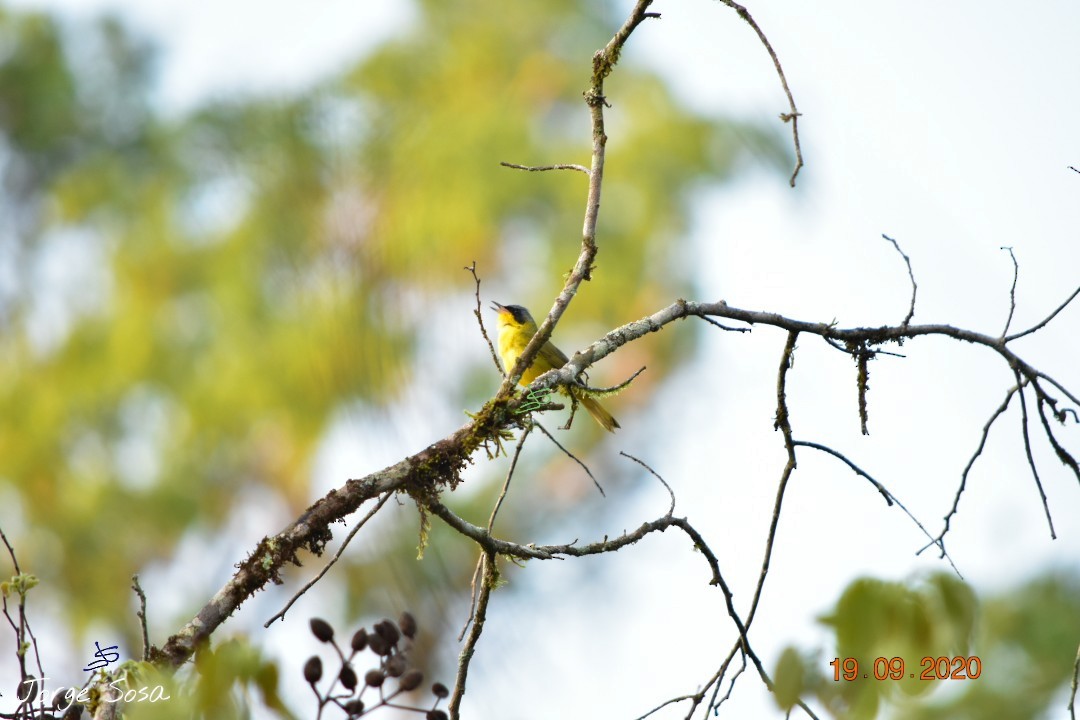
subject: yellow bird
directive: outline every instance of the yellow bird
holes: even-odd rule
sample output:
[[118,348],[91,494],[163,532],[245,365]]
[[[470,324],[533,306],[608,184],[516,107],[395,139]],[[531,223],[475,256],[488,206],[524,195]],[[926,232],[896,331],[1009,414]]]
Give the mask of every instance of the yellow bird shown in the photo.
[[[527,345],[537,331],[537,325],[527,309],[518,305],[502,305],[493,301],[493,307],[498,313],[498,342],[500,359],[507,374],[511,371]],[[526,386],[542,374],[550,370],[563,367],[568,361],[568,357],[549,340],[543,346],[537,354],[529,368],[525,370],[520,380],[521,386]],[[572,395],[603,428],[611,432],[620,426],[613,416],[595,399],[576,389],[570,388]]]

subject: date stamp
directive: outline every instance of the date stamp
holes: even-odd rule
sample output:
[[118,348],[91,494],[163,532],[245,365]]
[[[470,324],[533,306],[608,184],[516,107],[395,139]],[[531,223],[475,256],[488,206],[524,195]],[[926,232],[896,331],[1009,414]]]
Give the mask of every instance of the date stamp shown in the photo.
[[921,680],[953,680],[976,679],[980,677],[982,670],[982,662],[978,655],[970,656],[924,656],[919,663],[921,671],[918,676],[913,672],[908,672],[903,658],[897,657],[888,658],[878,657],[872,662],[872,672],[867,672],[865,666],[860,674],[860,662],[854,657],[834,658],[829,664],[834,670],[834,681],[854,681],[859,679],[892,680],[899,680],[905,677],[912,679],[917,677]]

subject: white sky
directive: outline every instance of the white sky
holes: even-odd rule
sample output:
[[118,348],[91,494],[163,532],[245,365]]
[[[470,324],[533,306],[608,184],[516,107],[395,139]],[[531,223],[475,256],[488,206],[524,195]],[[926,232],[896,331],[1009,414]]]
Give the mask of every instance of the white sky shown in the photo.
[[[929,2],[779,1],[747,4],[783,61],[799,109],[806,166],[794,191],[781,178],[754,173],[735,189],[703,196],[694,237],[702,299],[846,325],[899,323],[906,311],[910,289],[902,261],[880,235],[896,237],[911,258],[920,290],[914,322],[944,322],[998,334],[1007,312],[1012,265],[999,246],[1013,245],[1021,266],[1014,328],[1030,326],[1080,285],[1080,175],[1066,168],[1080,165],[1080,3]],[[670,532],[602,562],[534,563],[513,578],[531,597],[495,601],[487,633],[515,639],[492,654],[479,649],[465,712],[469,718],[635,717],[669,697],[691,692],[710,675],[734,638],[718,592],[706,585],[705,565],[682,537]],[[647,414],[621,420],[626,428],[601,451],[628,450],[648,461],[676,488],[679,514],[687,514],[716,549],[743,612],[751,596],[782,461],[780,436],[771,431],[775,376],[784,334],[758,328],[750,337],[711,333],[694,365]],[[858,436],[852,362],[838,353],[803,337],[788,391],[796,437],[830,444],[876,475],[935,533],[980,430],[1012,381],[1001,361],[932,339],[907,344],[907,359],[882,358],[871,365],[870,438]],[[164,46],[162,99],[170,108],[187,108],[209,93],[294,87],[329,71],[409,20],[407,5],[346,2],[225,0],[211,5],[180,0],[25,0],[13,3],[88,12],[112,8]],[[804,450],[788,496],[764,603],[750,638],[770,669],[786,643],[812,647],[824,638],[814,621],[860,573],[895,579],[943,566],[932,557],[914,557],[922,537],[905,517],[836,461]],[[1000,588],[1053,564],[1080,567],[1080,487],[1034,434],[1040,466],[1060,539],[1051,542],[1018,438],[1018,415],[1010,410],[991,434],[990,447],[973,472],[948,547],[967,578],[981,588]],[[664,19],[639,28],[623,58],[656,62],[694,106],[774,117],[787,109],[771,63],[749,27],[718,2],[657,2]],[[1025,358],[1075,389],[1080,385],[1080,304],[1061,314],[1045,334],[1015,345]],[[607,527],[568,528],[549,540],[592,539],[658,516],[667,508],[665,493],[644,491]],[[725,709],[726,717],[782,717],[756,678],[745,676]],[[446,432],[420,418],[397,440],[401,451],[414,450]],[[332,462],[333,478],[355,477],[372,458],[356,446]],[[1076,426],[1060,433],[1080,447]],[[521,624],[523,612],[538,620],[533,630]],[[617,162],[617,138],[611,139],[609,162]]]

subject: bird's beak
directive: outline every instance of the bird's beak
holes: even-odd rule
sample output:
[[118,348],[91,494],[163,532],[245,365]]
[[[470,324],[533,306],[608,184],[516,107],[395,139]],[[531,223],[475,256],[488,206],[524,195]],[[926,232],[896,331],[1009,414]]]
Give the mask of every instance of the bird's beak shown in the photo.
[[492,309],[494,309],[498,312],[501,312],[505,307],[505,306],[497,302],[493,301],[492,302]]

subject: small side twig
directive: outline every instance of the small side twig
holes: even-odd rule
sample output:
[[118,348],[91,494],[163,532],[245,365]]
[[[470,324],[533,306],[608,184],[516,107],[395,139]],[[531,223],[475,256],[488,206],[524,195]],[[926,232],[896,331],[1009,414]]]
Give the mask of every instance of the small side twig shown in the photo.
[[268,619],[264,624],[264,628],[268,628],[275,620],[282,619],[295,602],[321,579],[340,558],[350,542],[357,533],[385,504],[393,493],[387,492],[382,495],[374,507],[356,524],[345,538],[335,554],[324,566],[319,573],[294,594],[280,611]]
[[556,170],[571,170],[581,172],[587,175],[590,175],[590,170],[584,166],[577,164],[555,164],[543,166],[529,166],[506,162],[500,162],[500,166],[531,172],[540,172]]
[[139,582],[139,576],[136,574],[132,576],[132,588],[139,598],[140,602],[140,609],[136,614],[140,621],[143,645],[142,656],[143,661],[149,659],[150,644],[148,638],[147,601],[146,596]]
[[493,344],[486,330],[482,317],[482,305],[480,295],[480,285],[481,281],[476,271],[476,263],[474,259],[471,265],[463,268],[472,274],[475,284],[475,292],[476,306],[473,312],[479,325],[481,333],[488,347],[496,369],[502,374],[504,372]]
[[[930,541],[930,545],[939,545],[942,551],[942,558],[946,559],[959,578],[964,579],[950,556],[946,553],[943,542],[940,538],[935,539],[924,526],[902,502],[883,485],[841,453],[827,446],[817,443],[808,441],[794,440],[792,445],[807,447],[821,451],[833,456],[847,465],[851,470],[871,483],[883,497],[889,506],[895,505],[899,508],[908,516]],[[924,546],[919,552],[926,549]]]
[[1033,333],[1039,330],[1046,325],[1072,302],[1080,293],[1080,287],[1078,287],[1070,296],[1049,315],[1036,325],[1028,329],[1006,337],[1004,342],[1009,342]]
[[752,332],[752,328],[737,328],[725,325],[720,323],[705,315],[697,315],[697,317],[716,327],[729,332],[738,332],[743,333],[748,332]]
[[797,109],[783,69],[775,51],[764,33],[745,7],[732,0],[718,0],[723,4],[735,10],[743,20],[749,24],[756,33],[772,59],[784,91],[788,99],[790,111],[780,115],[781,121],[792,124],[794,146],[796,154],[796,164],[790,179],[790,186],[795,188],[796,178],[804,164],[803,160],[798,132],[798,119],[802,115]]
[[667,490],[669,494],[671,502],[669,509],[666,515],[669,517],[673,515],[676,502],[675,494],[669,484],[654,470],[647,464],[638,458],[621,451],[619,454],[639,464],[660,481]]
[[586,473],[602,496],[606,497],[606,494],[602,487],[585,463],[578,458],[560,443],[543,425],[538,422],[534,421],[534,423],[560,450],[579,465]]
[[944,518],[944,525],[940,534],[930,543],[919,550],[916,554],[920,554],[931,546],[937,546],[941,548],[943,558],[945,549],[943,541],[951,526],[951,520],[957,513],[960,500],[966,488],[968,476],[974,464],[985,448],[989,432],[996,419],[1006,411],[1014,393],[1020,390],[1020,386],[1015,386],[1009,389],[1003,401],[983,426],[982,432],[979,444],[967,463],[962,473],[960,483],[954,496],[953,505]]
[[1010,290],[1010,307],[1006,323],[1001,335],[1002,339],[1006,337],[1014,315],[1016,306],[1016,289],[1018,278],[1018,263],[1012,246],[1003,246],[999,248],[1008,252],[1014,267],[1013,279]]
[[634,720],[644,720],[650,716],[658,712],[665,707],[687,700],[691,700],[696,697],[693,695],[684,695],[682,696],[674,697],[669,699],[638,717]]
[[[1024,391],[1022,387],[1018,392],[1021,408],[1021,426],[1024,443],[1025,451],[1030,469],[1041,499],[1045,514],[1048,522],[1051,539],[1056,539],[1056,534],[1048,505],[1048,500],[1035,464],[1031,447],[1029,432],[1029,418]],[[1018,371],[1014,371],[1018,388],[1022,382]]]
[[[525,442],[535,423],[527,424],[516,445],[506,477],[487,524],[488,533],[492,532],[495,520],[507,493],[521,453]],[[481,574],[484,558],[482,554],[474,570],[471,582],[471,597],[469,614],[458,636],[458,642],[462,641],[474,618],[477,606],[478,590],[477,581]]]
[[576,385],[591,394],[604,396],[618,393],[627,387],[642,373],[646,370],[646,365],[635,372],[626,380],[614,386],[603,388],[595,388],[583,383]]
[[917,290],[917,284],[914,277],[910,258],[900,247],[896,240],[882,233],[882,238],[891,243],[903,259],[907,267],[908,272],[912,287],[912,293],[908,312],[901,324],[901,327],[907,327],[912,319],[915,311],[915,307]]

